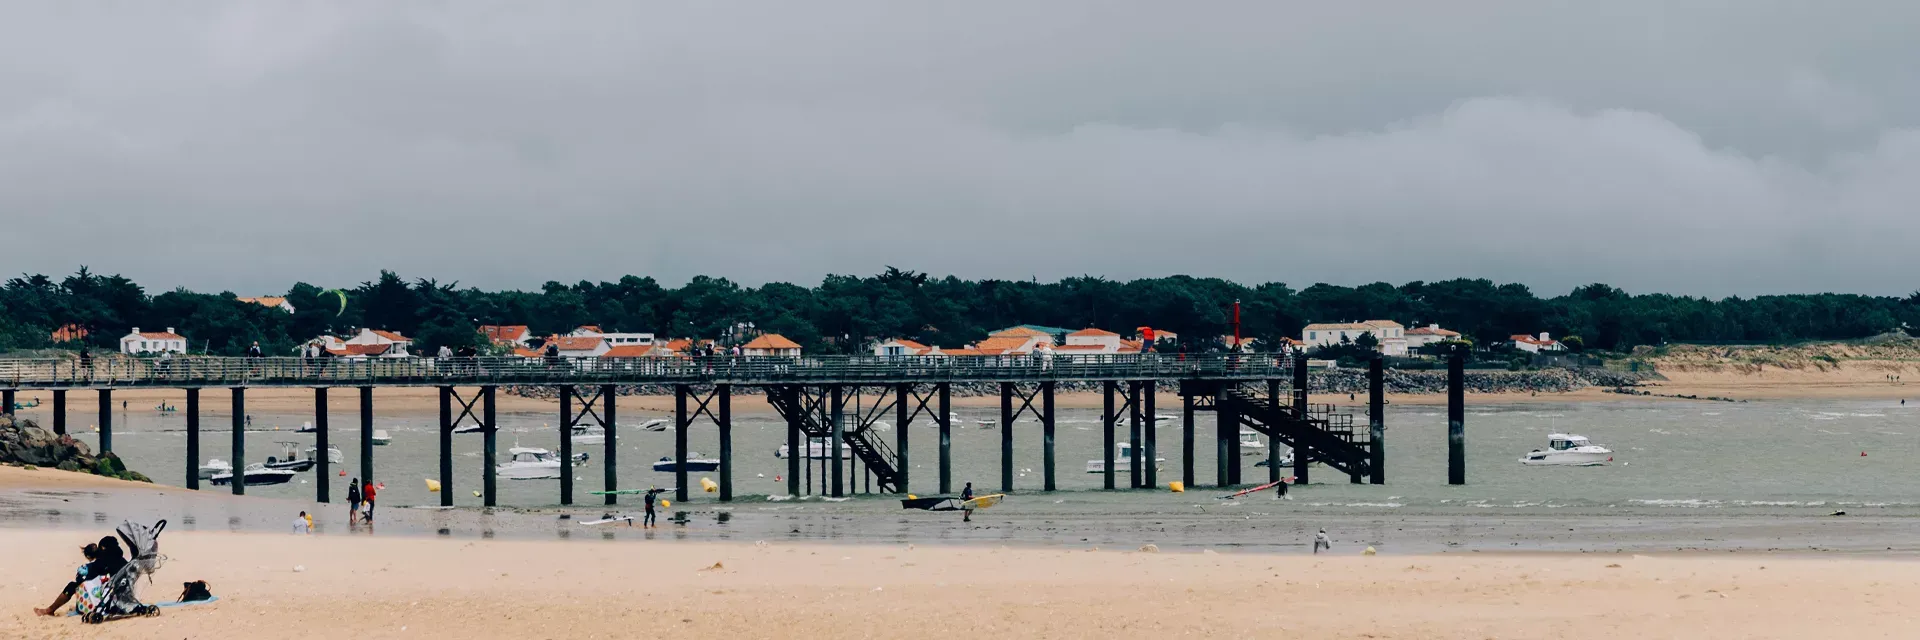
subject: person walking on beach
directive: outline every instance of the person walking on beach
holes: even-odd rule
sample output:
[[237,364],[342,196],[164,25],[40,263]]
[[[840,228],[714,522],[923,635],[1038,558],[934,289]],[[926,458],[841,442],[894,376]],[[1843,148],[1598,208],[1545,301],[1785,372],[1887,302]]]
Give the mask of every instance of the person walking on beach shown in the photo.
[[376,500],[377,487],[369,480],[363,485],[361,495],[365,505],[364,522],[371,524],[374,518],[374,512]]
[[292,527],[292,534],[299,535],[310,534],[312,529],[311,518],[305,511],[301,511],[293,522]]
[[1279,483],[1276,484],[1276,499],[1286,499],[1289,490],[1288,487],[1289,483],[1286,479],[1282,479]]
[[963,515],[963,522],[969,522],[973,509],[969,503],[974,496],[974,494],[971,482],[966,482],[961,495]]
[[657,512],[656,512],[658,497],[665,490],[655,487],[650,487],[645,496],[645,508],[643,516],[643,528],[650,528],[655,526],[657,521]]
[[1314,539],[1313,546],[1313,553],[1318,554],[1324,547],[1330,554],[1331,550],[1331,543],[1328,535],[1324,528],[1319,530]]
[[350,527],[358,521],[362,502],[362,495],[359,481],[356,476],[351,481],[347,490],[347,499],[350,505],[349,522]]

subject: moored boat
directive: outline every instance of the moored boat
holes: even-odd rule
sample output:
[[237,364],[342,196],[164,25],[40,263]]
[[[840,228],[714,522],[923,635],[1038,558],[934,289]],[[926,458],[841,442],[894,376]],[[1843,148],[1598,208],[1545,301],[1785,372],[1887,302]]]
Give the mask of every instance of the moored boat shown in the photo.
[[[260,463],[254,463],[246,466],[242,473],[245,485],[252,486],[283,484],[289,481],[296,475],[295,471],[284,469],[271,469]],[[213,475],[209,479],[213,485],[227,485],[232,482],[233,472],[227,471]]]
[[1519,460],[1523,465],[1534,466],[1599,466],[1609,464],[1612,460],[1613,452],[1605,447],[1591,443],[1586,437],[1575,434],[1557,434],[1549,434],[1549,446],[1545,449],[1535,449]]
[[[1116,473],[1130,473],[1132,469],[1131,445],[1127,442],[1118,442],[1116,446],[1116,450],[1114,462]],[[1104,473],[1106,468],[1105,460],[1101,459],[1088,460],[1087,467],[1087,473]],[[1161,470],[1166,458],[1156,457],[1152,462],[1154,470]]]

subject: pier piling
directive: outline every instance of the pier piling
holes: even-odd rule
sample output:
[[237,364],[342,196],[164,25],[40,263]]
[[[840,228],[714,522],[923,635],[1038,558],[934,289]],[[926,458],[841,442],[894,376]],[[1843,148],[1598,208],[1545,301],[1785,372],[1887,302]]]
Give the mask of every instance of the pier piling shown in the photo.
[[604,491],[606,491],[604,503],[609,506],[617,503],[617,495],[613,492],[617,490],[617,386],[612,384],[602,385],[600,394],[601,416],[605,438],[603,452]]
[[688,500],[689,490],[687,478],[687,460],[688,448],[686,431],[691,419],[687,411],[687,397],[690,391],[686,385],[674,385],[674,392],[674,423],[675,497],[677,501],[684,502]]
[[1051,381],[1040,382],[1042,399],[1041,415],[1043,428],[1043,457],[1044,491],[1056,491],[1056,421],[1054,401],[1055,383]]
[[1117,419],[1116,410],[1116,400],[1117,382],[1106,381],[1102,383],[1103,395],[1103,410],[1102,421],[1104,434],[1102,455],[1104,463],[1103,470],[1104,489],[1111,490],[1116,489],[1115,472],[1116,461],[1115,452],[1117,445],[1115,432]]
[[112,388],[102,388],[98,393],[99,447],[101,452],[112,452],[112,421],[113,415],[111,394]]
[[327,393],[327,387],[315,387],[315,419],[314,424],[316,441],[314,454],[315,466],[316,502],[323,503],[330,503],[330,476],[329,439]]
[[[186,487],[190,490],[198,490],[200,485],[198,471],[200,456],[200,435],[199,388],[187,388],[186,393]],[[63,415],[64,393],[56,391],[56,416]]]
[[1231,458],[1229,440],[1237,436],[1239,420],[1225,399],[1230,392],[1223,387],[1218,393],[1214,404],[1216,416],[1216,485],[1220,487],[1233,486],[1232,467],[1237,466],[1238,461]]
[[842,385],[833,383],[830,387],[830,422],[831,426],[830,459],[832,463],[831,478],[831,497],[844,497],[845,467],[842,461],[842,447],[845,440],[844,435],[845,422],[844,407],[844,390]]
[[731,439],[731,385],[724,385],[715,386],[718,405],[718,412],[715,419],[719,433],[720,461],[719,500],[723,502],[732,502],[732,482],[734,470],[733,461],[733,447]]
[[360,419],[361,435],[360,442],[361,457],[360,464],[360,480],[363,484],[374,483],[373,446],[374,407],[373,403],[374,387],[362,385],[359,389]]
[[1013,391],[1013,382],[1001,382],[1000,387],[1000,410],[999,428],[1001,459],[1001,491],[1010,492],[1014,490],[1013,439],[1014,426]]
[[1130,380],[1127,384],[1129,390],[1128,417],[1130,431],[1128,460],[1130,465],[1129,476],[1130,488],[1135,489],[1142,488],[1142,460],[1143,441],[1141,428],[1141,382]]
[[576,388],[572,385],[561,385],[558,387],[560,414],[559,443],[562,468],[560,476],[560,503],[563,507],[573,505],[573,468],[572,434],[575,423],[572,401]]
[[910,484],[909,425],[911,418],[918,411],[910,411],[909,400],[913,397],[911,383],[902,383],[895,386],[895,410],[896,458],[895,465],[898,470],[898,481],[897,492],[902,493],[911,493]]
[[16,398],[16,390],[11,388],[0,389],[0,415],[13,415],[15,412]]
[[1381,357],[1370,360],[1368,373],[1369,391],[1368,411],[1369,419],[1369,445],[1370,461],[1369,468],[1371,484],[1384,484],[1385,480],[1384,395],[1384,361]]
[[939,469],[940,493],[951,493],[951,422],[950,400],[951,388],[949,383],[941,382],[937,384],[938,404],[939,448]]
[[[1284,445],[1277,437],[1269,436],[1267,440],[1267,454],[1268,482],[1279,482],[1282,477],[1281,458],[1279,450]],[[1271,378],[1266,381],[1268,407],[1269,415],[1280,415],[1281,401],[1281,385],[1280,380]],[[1277,425],[1269,425],[1277,433],[1281,427]]]
[[1142,411],[1145,417],[1144,453],[1141,457],[1144,461],[1144,488],[1154,488],[1158,487],[1157,474],[1158,470],[1157,441],[1158,418],[1155,406],[1156,384],[1155,380],[1147,380],[1142,382],[1140,394],[1137,401],[1144,404]]
[[438,447],[439,453],[439,480],[441,487],[439,498],[440,506],[447,507],[453,506],[454,480],[452,466],[452,437],[454,428],[452,408],[454,389],[449,386],[438,387],[439,403]]
[[[52,391],[53,401],[53,427],[55,435],[63,435],[67,433],[67,405],[66,389],[56,389]],[[190,394],[194,390],[189,390]]]
[[244,387],[233,387],[232,392],[232,430],[231,434],[232,464],[231,490],[234,495],[244,495],[246,459],[245,450],[245,420],[246,416]]
[[[1307,359],[1304,352],[1299,352],[1293,359],[1293,372],[1292,383],[1295,414],[1302,422],[1310,418],[1309,391],[1309,381]],[[1305,446],[1299,446],[1293,453],[1295,462],[1294,471],[1296,485],[1305,485],[1310,483],[1311,449]]]
[[1182,479],[1183,485],[1189,487],[1195,486],[1195,434],[1194,403],[1192,397],[1184,389],[1181,394],[1182,406]]
[[1452,485],[1465,485],[1464,414],[1464,354],[1457,349],[1449,356],[1447,377],[1448,383],[1448,482]]
[[497,506],[497,434],[496,411],[496,386],[488,385],[481,388],[483,431],[483,490],[484,494],[483,505],[487,507]]
[[[802,432],[802,422],[805,418],[804,412],[799,409],[787,413],[788,447],[786,478],[789,496],[799,496],[801,487],[802,461],[806,459],[810,451],[810,441],[803,445],[801,436]],[[789,386],[776,391],[786,396],[785,402],[792,407],[802,407],[801,395],[797,387]],[[944,461],[946,452],[944,436],[942,451]],[[946,467],[943,463],[942,469],[944,485]]]

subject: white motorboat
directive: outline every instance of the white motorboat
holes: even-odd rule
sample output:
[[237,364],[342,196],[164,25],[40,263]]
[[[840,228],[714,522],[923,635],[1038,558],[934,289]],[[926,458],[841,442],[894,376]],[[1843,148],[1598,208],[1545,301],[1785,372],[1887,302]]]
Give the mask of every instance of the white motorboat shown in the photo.
[[668,426],[668,421],[663,418],[657,418],[648,421],[640,425],[639,428],[646,431],[659,432],[665,431]]
[[281,441],[276,443],[283,448],[282,455],[277,459],[269,455],[264,466],[269,469],[302,472],[312,469],[318,463],[310,457],[306,459],[300,459],[297,455],[299,442]]
[[[693,472],[706,472],[718,470],[721,461],[716,458],[701,458],[699,453],[689,451],[685,466],[686,471]],[[663,456],[652,465],[652,470],[658,472],[675,472],[679,467],[673,456]]]
[[[807,459],[824,459],[830,457],[828,453],[832,450],[827,438],[809,438],[807,445]],[[841,445],[841,459],[847,459],[854,457],[852,447],[843,441]],[[776,457],[782,459],[788,458],[791,452],[787,444],[783,444],[776,450]]]
[[496,472],[499,477],[511,479],[558,479],[564,471],[561,460],[546,449],[538,448],[514,447],[509,449],[510,460],[496,465]]
[[570,436],[572,443],[579,445],[600,445],[605,443],[605,430],[597,427],[574,426]]
[[[1283,468],[1290,468],[1294,466],[1295,461],[1292,449],[1283,444],[1279,453],[1279,466]],[[1265,467],[1269,466],[1269,459],[1265,457],[1263,452],[1263,457],[1254,465],[1257,467]]]
[[452,432],[456,434],[466,434],[483,433],[486,429],[478,423],[473,423],[468,425],[456,427]]
[[392,439],[386,430],[374,430],[371,439],[372,445],[381,446],[389,445]]
[[[254,463],[246,466],[242,473],[245,484],[251,486],[281,484],[288,482],[296,475],[295,471],[284,469],[271,469],[260,463]],[[226,485],[232,482],[233,472],[231,470],[211,476],[210,481],[215,485]]]
[[[329,446],[327,452],[327,458],[330,464],[343,464],[344,458],[342,451],[337,447]],[[310,459],[316,459],[317,447],[310,446],[305,449],[306,456]]]
[[232,465],[228,462],[217,458],[211,458],[197,470],[199,479],[211,479],[215,474],[227,473],[231,473],[232,469]]
[[[1132,469],[1131,444],[1127,442],[1118,442],[1116,446],[1115,460],[1115,473],[1131,473]],[[1104,473],[1106,468],[1105,461],[1100,459],[1088,460],[1087,467],[1087,473]],[[1162,465],[1166,459],[1162,457],[1156,457],[1153,461],[1153,469],[1162,471]]]
[[1612,451],[1602,446],[1591,443],[1586,437],[1573,434],[1556,434],[1549,435],[1549,445],[1547,449],[1536,449],[1519,460],[1522,464],[1532,466],[1593,466],[1606,465],[1612,461]]
[[1244,455],[1265,455],[1266,443],[1258,432],[1243,428],[1239,433],[1239,447]]

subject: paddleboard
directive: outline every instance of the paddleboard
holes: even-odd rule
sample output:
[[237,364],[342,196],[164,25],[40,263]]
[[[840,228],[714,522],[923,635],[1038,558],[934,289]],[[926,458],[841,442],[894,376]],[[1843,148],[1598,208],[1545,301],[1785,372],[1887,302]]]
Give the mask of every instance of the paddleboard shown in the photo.
[[1219,499],[1234,499],[1241,496],[1266,490],[1271,489],[1284,482],[1288,482],[1293,479],[1289,477],[1276,482],[1269,483],[1243,490],[1227,495],[1219,496]]
[[580,522],[581,525],[588,526],[592,526],[620,522],[624,522],[631,525],[635,518],[631,516],[615,516],[617,517],[588,521]]
[[962,508],[967,509],[986,509],[998,504],[1005,498],[1005,494],[989,494],[973,498],[962,502]]

